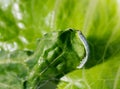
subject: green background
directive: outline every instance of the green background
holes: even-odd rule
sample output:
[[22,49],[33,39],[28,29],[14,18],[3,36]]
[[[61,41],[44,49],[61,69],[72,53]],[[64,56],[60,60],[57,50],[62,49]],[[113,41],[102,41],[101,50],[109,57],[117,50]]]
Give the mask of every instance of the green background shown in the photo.
[[[35,50],[38,41],[37,40],[42,37],[45,33],[50,33],[48,32],[55,31],[64,30],[68,28],[72,28],[77,29],[82,31],[88,41],[90,48],[91,51],[90,56],[85,66],[85,68],[78,70],[76,70],[63,77],[58,85],[58,89],[120,89],[120,33],[120,1],[118,0],[0,0],[0,67],[1,65],[0,71],[2,71],[2,67],[6,66],[2,63],[6,63],[7,62],[2,59],[9,59],[9,55],[8,54],[15,50]],[[5,80],[3,79],[5,76],[10,81],[12,81],[13,76],[9,79],[9,75],[10,77],[9,72],[7,76],[6,74],[2,79],[0,76],[0,81],[1,81]],[[14,60],[16,60],[23,54],[15,52],[14,54],[20,54],[18,58],[15,57]],[[0,85],[6,86],[10,84],[9,83],[8,81],[5,85],[0,82]],[[5,72],[5,73],[9,71],[11,69],[5,69],[3,68]],[[21,58],[23,59],[27,56],[25,55]],[[17,89],[22,89],[18,86],[19,88]],[[4,88],[0,87],[2,88],[0,89],[6,89]],[[15,87],[18,84],[16,83]],[[2,76],[2,72],[0,72]],[[18,70],[17,68],[15,71]],[[15,72],[16,73],[20,71]],[[14,82],[13,85],[14,87]]]

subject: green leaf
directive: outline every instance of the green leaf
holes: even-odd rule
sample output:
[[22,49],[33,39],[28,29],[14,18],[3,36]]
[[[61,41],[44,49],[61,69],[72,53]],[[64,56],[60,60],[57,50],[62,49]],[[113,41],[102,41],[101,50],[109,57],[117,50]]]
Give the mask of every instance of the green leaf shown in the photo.
[[120,86],[120,62],[119,58],[120,56],[119,56],[112,58],[106,62],[98,65],[89,69],[75,70],[77,71],[71,72],[71,73],[67,75],[62,78],[61,79],[62,82],[58,85],[58,89],[118,89],[120,88],[119,84]]
[[21,89],[23,88],[23,83],[28,72],[28,68],[24,65],[21,63],[9,63],[5,62],[7,63],[2,63],[4,64],[0,63],[0,88],[3,89],[12,89],[16,88]]
[[[38,44],[38,49],[33,56],[33,58],[28,60],[27,64],[30,65],[30,70],[31,68],[30,74],[27,81],[28,82],[27,86],[28,85],[27,89],[31,88],[35,89],[37,88],[41,88],[46,82],[51,81],[55,82],[56,84],[59,80],[59,78],[65,74],[74,70],[80,65],[80,62],[84,57],[85,52],[84,47],[81,41],[80,42],[78,31],[70,29],[69,30],[56,32],[46,34],[40,41],[39,46]],[[32,68],[31,66],[32,63]]]
[[[41,48],[37,48],[36,44],[37,39],[42,37],[45,34],[43,33],[61,30],[65,30],[67,28],[71,28],[80,29],[83,33],[87,39],[89,43],[91,53],[89,59],[86,64],[84,68],[80,70],[76,70],[67,75],[62,74],[70,78],[67,82],[63,78],[58,85],[58,89],[79,89],[83,87],[82,89],[86,88],[97,89],[119,89],[120,82],[119,78],[120,74],[119,71],[120,47],[119,42],[120,44],[120,12],[119,0],[50,0],[11,0],[0,0],[0,64],[0,71],[7,71],[0,74],[0,79],[1,83],[0,88],[3,89],[7,89],[22,88],[22,84],[26,84],[22,82],[28,74],[24,74],[25,70],[29,72],[28,68],[32,68],[37,62],[37,61],[41,55],[39,52],[43,53],[42,47],[44,47],[44,44],[47,44],[45,40],[41,42]],[[21,50],[30,50],[28,49],[36,51],[35,52],[34,56],[31,56],[27,67],[23,60],[27,60],[32,53],[33,52],[25,52]],[[19,76],[19,72],[22,75],[23,73],[24,76]],[[75,49],[79,48],[74,44]],[[56,74],[58,72],[53,71],[53,74]],[[68,56],[70,60],[73,57]],[[78,82],[82,80],[86,80],[87,81]],[[23,71],[18,68],[22,67]],[[80,50],[75,50],[78,52]],[[51,87],[53,85],[50,83]],[[19,64],[17,65],[13,63]],[[4,78],[6,78],[4,82]]]
[[3,89],[13,89],[17,87],[18,89],[22,89],[23,87],[23,82],[25,81],[26,77],[28,74],[29,69],[28,68],[25,63],[24,64],[25,59],[29,57],[30,53],[29,51],[20,51],[16,50],[16,51],[10,53],[3,50],[1,51],[0,52],[0,88]]
[[[65,75],[62,79],[61,77],[61,81],[58,85],[58,89],[118,89],[120,88],[119,83],[120,85],[120,65],[119,67],[120,61],[119,62],[120,56],[120,45],[119,47],[120,39],[120,27],[119,25],[120,21],[118,13],[119,8],[117,7],[117,3],[116,1],[108,0],[105,1],[101,0],[102,1],[98,0],[99,1],[92,0],[93,2],[90,3],[90,5],[88,5],[88,10],[86,16],[87,16],[84,24],[85,24],[84,30],[83,30],[87,36],[88,41],[90,46],[91,54],[90,52],[90,57],[87,62],[85,68],[69,73],[71,74]],[[93,4],[94,1],[97,3]],[[90,17],[91,16],[93,17]]]

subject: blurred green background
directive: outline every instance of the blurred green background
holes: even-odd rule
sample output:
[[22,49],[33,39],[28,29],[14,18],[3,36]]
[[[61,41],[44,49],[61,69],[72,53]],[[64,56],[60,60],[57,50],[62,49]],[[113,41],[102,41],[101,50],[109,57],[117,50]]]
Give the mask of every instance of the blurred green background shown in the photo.
[[64,30],[67,28],[72,28],[81,30],[84,33],[87,38],[93,38],[101,40],[104,39],[104,40],[109,39],[114,30],[115,33],[117,31],[113,29],[119,29],[119,17],[120,19],[119,12],[119,5],[118,1],[114,0],[64,0],[43,0],[45,1],[39,0],[0,0],[0,47],[6,50],[12,50],[12,48],[19,49],[23,49],[27,48],[30,49],[34,49],[36,46],[36,39],[42,37],[45,33],[58,30]]
[[0,0],[0,56],[3,58],[6,54],[2,52],[4,51],[9,53],[16,50],[35,50],[37,46],[37,40],[42,37],[45,33],[50,33],[48,32],[55,31],[64,30],[68,28],[72,28],[77,29],[82,31],[89,43],[91,52],[90,57],[86,65],[85,69],[77,70],[68,74],[66,79],[63,78],[58,86],[58,89],[120,89],[120,54],[120,0]]

